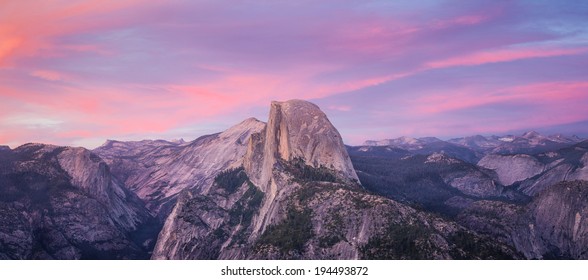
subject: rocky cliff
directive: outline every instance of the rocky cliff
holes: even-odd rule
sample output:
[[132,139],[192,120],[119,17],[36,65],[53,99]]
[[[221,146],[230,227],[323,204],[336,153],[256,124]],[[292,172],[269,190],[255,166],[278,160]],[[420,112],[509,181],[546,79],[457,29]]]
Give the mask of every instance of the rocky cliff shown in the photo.
[[588,210],[588,181],[563,181],[547,188],[536,196],[531,203],[524,205],[518,205],[495,201],[479,201],[474,203],[465,211],[459,215],[458,222],[475,231],[512,245],[527,258],[532,259],[588,259],[588,223],[585,218]]
[[154,245],[153,232],[159,228],[152,228],[152,217],[139,199],[122,185],[111,175],[108,167],[99,157],[85,149],[36,144],[27,144],[10,151],[4,151],[0,156],[0,259],[119,259],[128,258],[132,259],[148,257],[150,248]]
[[523,154],[511,155],[499,155],[491,154],[493,155],[488,155],[481,159],[478,163],[479,166],[495,171],[501,184],[507,186],[512,184],[532,177],[539,174],[544,171],[545,166],[535,158],[531,156]]
[[536,155],[535,157],[546,165],[543,172],[537,176],[521,182],[519,189],[526,194],[533,196],[539,193],[550,186],[562,181],[581,180],[588,180],[588,142],[582,142],[570,147],[546,153]]
[[205,193],[211,185],[214,178],[220,171],[242,165],[243,157],[246,151],[250,135],[261,131],[266,124],[251,117],[221,133],[201,137],[191,142],[185,143],[178,143],[163,141],[120,142],[116,141],[109,141],[94,151],[108,163],[114,174],[118,177],[145,202],[148,208],[164,220],[171,211],[176,201],[177,196],[182,190],[189,189],[198,193]]
[[305,168],[321,170],[325,173],[331,173],[339,179],[351,184],[358,184],[358,178],[339,133],[319,107],[309,102],[298,100],[292,100],[285,102],[272,102],[267,125],[263,132],[253,135],[250,139],[243,165],[252,183],[259,187],[266,197],[261,207],[259,221],[255,226],[255,234],[264,229],[269,219],[273,217],[278,194],[287,195],[288,191],[278,189],[278,178],[274,176],[275,171],[285,169],[283,165],[295,162]]
[[280,161],[302,160],[306,165],[316,168],[326,168],[334,172],[342,178],[358,181],[358,179],[341,137],[339,133],[318,106],[302,100],[292,100],[285,102],[272,102],[267,125],[264,131],[251,137],[244,163],[245,169],[251,176],[252,181],[263,188],[268,185],[274,165]]
[[531,244],[523,249],[528,256],[536,258],[555,258],[578,259],[588,259],[588,224],[588,219],[586,219],[588,212],[588,181],[568,181],[559,183],[551,187],[540,193],[532,203],[528,206],[529,211],[527,215]]
[[92,152],[84,149],[37,144],[27,144],[13,150],[0,145],[0,259],[137,259],[150,257],[154,259],[460,259],[557,258],[587,259],[588,239],[586,217],[587,182],[588,176],[588,141],[558,136],[545,137],[535,133],[504,137],[476,137],[444,141],[434,138],[400,138],[358,147],[345,147],[338,132],[317,105],[299,100],[272,103],[267,124],[251,118],[221,133],[201,137],[191,142],[152,140],[132,142],[109,141]]
[[[165,223],[152,257],[154,259],[368,259],[375,258],[396,259],[503,258],[518,257],[512,249],[501,243],[495,244],[456,224],[424,213],[386,198],[367,193],[358,183],[357,177],[339,134],[317,106],[304,101],[295,100],[284,102],[273,102],[267,126],[259,133],[252,134],[240,167],[227,169],[217,175],[211,184],[200,187],[210,190],[206,193],[184,192]],[[477,244],[476,249],[463,244]]]

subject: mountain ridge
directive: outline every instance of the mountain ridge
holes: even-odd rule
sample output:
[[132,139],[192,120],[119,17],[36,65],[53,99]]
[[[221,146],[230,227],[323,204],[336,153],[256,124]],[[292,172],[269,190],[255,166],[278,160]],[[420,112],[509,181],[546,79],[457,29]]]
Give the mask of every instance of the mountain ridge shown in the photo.
[[[492,244],[486,239],[454,223],[430,215],[389,199],[369,193],[360,186],[345,147],[336,130],[316,105],[294,99],[294,101],[272,103],[268,123],[262,131],[251,135],[242,168],[224,170],[210,185],[202,187],[211,190],[206,194],[184,192],[166,221],[153,254],[152,259],[314,259],[431,258],[436,259],[459,258],[518,258],[517,254],[504,244]],[[381,243],[394,242],[408,232],[413,232],[417,243],[398,244],[402,247],[380,247]],[[463,247],[463,238],[480,245],[484,250],[475,252]],[[312,146],[324,145],[319,154]],[[403,246],[413,248],[406,251]],[[331,162],[334,157],[339,162]]]
[[[271,103],[267,124],[251,117],[221,132],[199,137],[193,141],[175,140],[107,141],[92,151],[86,149],[39,144],[27,144],[14,149],[0,147],[0,165],[0,192],[7,194],[0,201],[0,213],[12,219],[0,219],[0,258],[144,258],[147,254],[153,259],[431,259],[587,258],[582,254],[584,203],[573,200],[573,193],[583,194],[584,181],[575,182],[571,194],[560,187],[567,180],[588,180],[588,141],[562,135],[544,136],[532,131],[519,136],[473,136],[445,141],[434,137],[418,138],[404,137],[357,146],[345,146],[341,135],[318,106],[302,99]],[[66,227],[71,218],[85,228],[98,229],[77,236],[89,245],[67,235],[61,236],[54,230]],[[47,216],[47,228],[25,222],[44,208],[63,210],[54,218]],[[49,238],[58,238],[60,242],[46,244],[51,250],[30,253],[30,247]],[[543,204],[566,206],[563,220],[557,220]],[[35,227],[49,233],[20,236],[12,234],[13,228],[25,232]],[[558,236],[572,232],[572,240]],[[561,222],[579,224],[570,229]],[[72,207],[67,199],[78,201]],[[42,201],[36,206],[29,201]],[[110,221],[114,226],[103,226]]]
[[113,258],[128,259],[145,258],[154,242],[147,233],[158,228],[153,228],[153,219],[141,200],[123,186],[111,174],[108,167],[98,156],[83,148],[60,147],[55,145],[33,144],[26,144],[8,152],[0,153],[0,221],[0,259],[92,259]]
[[535,131],[528,131],[519,136],[509,134],[501,136],[492,135],[488,136],[477,135],[443,140],[433,137],[412,138],[405,136],[393,139],[377,140],[366,140],[362,146],[388,146],[411,150],[417,150],[424,149],[429,145],[436,143],[441,143],[452,144],[467,148],[479,154],[479,159],[485,155],[490,154],[508,154],[525,153],[530,154],[544,152],[568,146],[584,141],[585,139],[580,138],[575,135],[571,136],[565,136],[561,134],[555,134],[544,136]]

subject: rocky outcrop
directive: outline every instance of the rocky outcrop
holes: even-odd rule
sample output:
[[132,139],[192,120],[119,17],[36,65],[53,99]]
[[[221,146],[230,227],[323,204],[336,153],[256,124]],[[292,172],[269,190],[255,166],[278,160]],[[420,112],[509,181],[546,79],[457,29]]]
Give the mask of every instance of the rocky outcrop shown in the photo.
[[570,147],[546,153],[535,155],[539,160],[545,164],[544,171],[539,175],[521,182],[518,189],[529,196],[534,196],[550,186],[562,181],[583,180],[588,180],[588,142],[582,142]]
[[[304,101],[295,100],[286,102],[273,102],[268,123],[262,132],[252,134],[241,167],[228,169],[218,174],[210,185],[198,187],[208,189],[207,193],[186,192],[182,194],[160,233],[152,259],[370,259],[375,258],[394,259],[511,258],[518,256],[509,247],[502,244],[494,244],[454,223],[431,216],[386,198],[367,193],[358,183],[357,177],[338,132],[316,106]],[[475,251],[464,244],[479,244]]]
[[475,231],[492,237],[513,246],[527,258],[532,259],[588,259],[588,223],[585,218],[588,213],[588,181],[564,181],[549,187],[537,195],[532,202],[524,206],[495,201],[478,201],[459,215],[458,222]]
[[583,154],[583,155],[580,159],[577,168],[571,173],[569,175],[567,179],[572,180],[588,180],[588,152],[587,152]]
[[495,182],[495,180],[487,174],[481,171],[472,165],[457,159],[448,156],[442,153],[433,153],[427,157],[424,163],[424,166],[431,165],[436,165],[436,169],[438,170],[434,172],[439,174],[445,184],[458,190],[465,195],[471,197],[479,198],[500,197],[503,191],[503,187]]
[[152,217],[139,199],[131,192],[125,188],[111,175],[107,166],[99,157],[85,149],[36,144],[26,144],[2,155],[0,170],[0,259],[128,259],[147,258],[158,228],[152,228]]
[[[268,224],[275,222],[278,217],[278,210],[283,206],[283,202],[295,189],[289,179],[284,179],[283,173],[285,164],[295,161],[308,170],[315,169],[320,170],[347,183],[357,184],[357,177],[346,151],[339,133],[328,120],[324,113],[315,105],[308,102],[296,100],[285,102],[272,102],[268,123],[260,132],[252,133],[247,142],[247,151],[238,158],[233,160],[233,165],[243,165],[247,180],[264,194],[264,198],[258,206],[256,218],[251,221],[251,232],[248,234],[254,238],[260,235]],[[178,213],[178,208],[187,207],[180,202],[174,210],[174,215],[170,215],[160,236],[160,240],[153,258],[179,257],[168,249],[174,241],[170,237],[169,231],[177,229],[171,225],[177,225]],[[216,185],[210,181],[199,184],[200,188],[211,189]]]
[[358,181],[358,179],[341,137],[339,133],[319,107],[309,102],[298,100],[293,100],[285,102],[272,101],[268,122],[264,132],[251,137],[244,164],[246,170],[251,176],[252,181],[263,188],[268,185],[274,165],[279,161],[301,160],[306,164],[315,168],[325,167],[333,171],[342,178]]
[[285,102],[272,101],[267,125],[264,131],[251,137],[243,163],[245,170],[254,184],[260,187],[261,191],[265,193],[266,197],[260,210],[260,218],[255,226],[254,235],[263,231],[274,215],[273,211],[277,208],[276,204],[278,193],[284,194],[283,190],[277,189],[283,185],[277,183],[274,173],[281,163],[295,161],[312,168],[326,169],[340,179],[352,184],[358,184],[358,178],[339,133],[319,107],[309,102],[298,100],[293,100]]
[[[509,246],[480,236],[452,222],[426,214],[407,206],[379,196],[369,194],[359,188],[335,182],[304,180],[287,171],[275,175],[274,181],[278,187],[275,201],[266,213],[266,228],[257,232],[258,224],[261,219],[261,208],[265,195],[244,177],[244,182],[235,189],[217,183],[207,196],[189,194],[183,195],[164,226],[152,258],[157,259],[465,259],[492,259],[519,258],[518,254]],[[238,177],[239,169],[228,172]]]
[[467,196],[479,198],[500,197],[503,193],[503,187],[495,182],[491,177],[477,170],[468,170],[470,171],[460,172],[459,171],[448,173],[443,175],[443,179],[445,183],[461,192]]
[[537,178],[530,179],[523,181],[520,185],[519,189],[524,193],[530,196],[534,196],[551,186],[559,182],[569,179],[574,167],[569,164],[562,164],[554,167],[543,173]]
[[142,199],[150,210],[157,214],[160,219],[164,220],[175,205],[177,196],[181,191],[189,189],[197,193],[205,193],[212,184],[214,177],[223,170],[242,165],[243,157],[246,151],[250,135],[261,131],[266,124],[251,117],[221,133],[201,137],[189,143],[158,141],[125,142],[109,141],[94,151],[108,163],[114,174],[122,179],[126,185]]
[[501,184],[508,186],[516,182],[519,182],[539,174],[544,171],[545,166],[535,158],[531,156],[522,154],[512,155],[493,155],[484,156],[477,164],[481,167],[495,171]]
[[524,248],[525,253],[530,257],[541,258],[558,258],[581,259],[588,259],[588,253],[585,248],[588,248],[588,219],[586,219],[588,212],[588,181],[570,181],[556,184],[538,195],[536,199],[529,206],[529,221],[528,226],[531,238],[531,243],[529,247]]

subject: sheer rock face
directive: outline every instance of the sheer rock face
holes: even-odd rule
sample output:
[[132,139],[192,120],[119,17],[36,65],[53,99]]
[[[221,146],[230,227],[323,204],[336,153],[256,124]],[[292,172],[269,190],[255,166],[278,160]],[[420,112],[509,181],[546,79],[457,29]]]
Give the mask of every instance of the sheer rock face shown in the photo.
[[147,258],[149,248],[156,241],[133,237],[135,233],[145,230],[152,217],[138,197],[124,187],[111,175],[107,166],[99,157],[85,149],[36,144],[27,144],[1,155],[0,174],[0,259],[74,259],[85,258],[102,259]]
[[582,180],[588,180],[588,142],[583,142],[573,146],[553,152],[546,153],[535,155],[535,157],[544,163],[545,167],[543,172],[538,175],[527,179],[521,182],[518,189],[527,195],[534,196],[551,186],[563,181]]
[[[534,179],[529,179],[522,182],[519,188],[523,193],[530,196],[534,196],[551,186],[559,182],[564,181],[569,179],[575,174],[573,165],[563,163],[541,174],[538,178]],[[587,176],[583,179],[588,179],[588,176]],[[583,178],[574,178],[577,179],[581,179]]]
[[506,186],[512,185],[513,183],[525,180],[539,174],[544,171],[545,166],[532,156],[521,154],[515,155],[490,155],[486,156],[479,161],[478,165],[485,168],[493,170],[497,173],[500,183]]
[[460,214],[458,221],[469,228],[480,233],[487,234],[499,240],[512,245],[528,259],[588,259],[588,221],[587,217],[588,213],[588,181],[564,181],[551,186],[536,195],[528,205],[517,205],[496,201],[477,201],[467,210]]
[[342,178],[359,181],[339,133],[319,107],[309,102],[298,100],[291,100],[284,102],[272,102],[268,121],[265,131],[251,138],[245,159],[244,165],[252,181],[263,188],[268,187],[274,164],[279,160],[290,161],[296,159],[301,159],[308,165],[316,168],[325,167],[336,172]]
[[276,204],[276,196],[281,192],[275,176],[276,166],[280,161],[287,162],[294,160],[302,160],[306,165],[316,168],[325,167],[333,172],[338,177],[351,183],[358,183],[359,181],[341,137],[339,133],[319,107],[309,102],[300,100],[292,100],[284,102],[272,101],[268,122],[264,131],[251,137],[244,161],[244,167],[251,181],[256,185],[267,195],[260,210],[260,216],[253,233],[257,234],[264,229],[275,214]]
[[266,124],[251,117],[221,133],[201,137],[189,143],[183,143],[160,141],[121,142],[111,141],[93,151],[98,154],[111,166],[113,173],[121,178],[146,204],[148,208],[159,216],[163,221],[174,207],[178,194],[182,191],[188,189],[200,193],[208,192],[207,186],[212,185],[212,180],[219,172],[228,168],[240,166],[251,134],[261,131]]
[[586,152],[582,157],[578,166],[574,171],[573,173],[569,174],[569,178],[566,179],[571,180],[588,180],[588,152]]
[[[253,240],[261,234],[267,225],[274,223],[282,217],[284,209],[284,202],[299,185],[289,182],[292,178],[284,175],[281,164],[300,159],[305,164],[314,168],[324,168],[335,174],[342,181],[357,184],[358,180],[340,135],[322,111],[315,105],[306,101],[292,100],[285,102],[272,102],[267,125],[257,133],[252,132],[247,142],[247,151],[241,154],[241,158],[234,159],[232,167],[242,165],[249,179],[264,195],[263,202],[258,206],[256,218],[251,221],[249,235],[249,239]],[[179,226],[189,236],[196,234],[200,229],[186,227],[186,223],[179,221],[178,215],[188,207],[183,197],[179,202],[167,220],[161,233],[153,258],[185,258],[177,249],[183,241],[178,240],[176,232]],[[214,187],[214,183],[210,181],[198,183],[199,188],[210,189]],[[223,257],[236,253],[230,250],[224,250]],[[192,254],[191,258],[204,258]],[[225,207],[219,212],[231,210]],[[228,167],[219,169],[225,171]],[[214,192],[209,196],[214,198]]]
[[588,253],[586,249],[588,245],[588,205],[588,181],[571,181],[569,182],[562,182],[555,185],[540,193],[530,206],[528,227],[532,238],[532,245],[528,250],[530,255],[537,258],[545,257],[555,258],[588,259]]
[[[272,102],[268,124],[262,132],[252,134],[242,163],[244,168],[227,170],[230,179],[207,182],[198,187],[208,189],[207,193],[183,192],[159,235],[152,259],[310,259],[413,258],[441,259],[456,258],[485,258],[477,253],[465,248],[460,243],[464,238],[512,258],[517,254],[502,244],[493,245],[455,223],[431,216],[407,206],[379,196],[369,194],[358,185],[357,177],[339,134],[318,107],[307,102],[295,100],[286,102]],[[415,241],[408,245],[416,248],[405,249],[403,245],[384,247],[380,246],[407,239]],[[229,187],[223,184],[228,182],[237,183]]]
[[[315,182],[298,183],[288,174],[277,174],[273,182],[278,186],[276,196],[265,216],[247,193],[254,187],[243,184],[233,193],[228,193],[214,185],[211,192],[205,196],[186,193],[182,195],[160,234],[152,259],[441,259],[464,258],[468,259],[517,258],[518,254],[504,243],[491,241],[465,229],[457,224],[422,212],[397,202],[337,183]],[[264,229],[258,230],[260,221],[268,224]],[[477,244],[468,248],[463,244]],[[248,220],[246,212],[252,214]]]

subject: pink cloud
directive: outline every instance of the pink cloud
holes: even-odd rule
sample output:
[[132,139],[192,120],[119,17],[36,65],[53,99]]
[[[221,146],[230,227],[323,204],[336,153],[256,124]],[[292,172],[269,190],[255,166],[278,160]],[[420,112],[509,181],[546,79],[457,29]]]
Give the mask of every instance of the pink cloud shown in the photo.
[[[470,134],[483,134],[543,127],[572,123],[586,120],[585,108],[588,103],[588,83],[581,81],[576,82],[548,82],[494,89],[484,89],[473,87],[458,89],[448,92],[440,92],[436,95],[421,97],[410,103],[408,113],[416,120],[422,120],[421,124],[403,128],[402,135],[418,135],[422,136],[431,135],[465,135],[464,131]],[[516,104],[519,111],[515,120],[508,114],[494,113],[469,119],[470,118],[457,117],[464,115],[454,113],[469,109],[473,112],[485,106],[501,107],[507,104]]]
[[485,21],[489,19],[491,15],[467,15],[463,16],[459,16],[455,18],[446,19],[444,20],[440,20],[436,21],[428,26],[435,29],[442,29],[462,25],[475,25]]
[[134,14],[123,14],[129,11],[137,11],[159,5],[159,1],[152,1],[148,3],[143,3],[139,0],[123,1],[106,0],[104,1],[92,0],[79,3],[72,1],[45,1],[39,2],[17,1],[8,1],[0,12],[3,23],[0,27],[0,66],[14,65],[20,59],[26,57],[43,56],[66,55],[68,51],[74,51],[93,52],[103,54],[110,53],[99,46],[57,43],[55,39],[68,35],[94,31],[127,25],[131,22],[136,20]]
[[484,105],[513,101],[520,101],[526,103],[535,103],[544,104],[552,106],[573,104],[574,100],[585,100],[588,93],[588,83],[584,82],[555,82],[551,83],[540,83],[492,90],[482,89],[473,86],[465,88],[452,90],[451,92],[439,93],[434,95],[430,95],[419,98],[413,101],[414,108],[418,114],[435,114],[477,107]]
[[506,62],[524,59],[548,57],[568,55],[574,55],[588,52],[588,48],[556,49],[528,48],[520,48],[518,49],[505,49],[489,51],[484,51],[437,61],[430,62],[426,64],[426,68],[441,68],[459,66],[470,66],[491,63]]
[[35,77],[50,81],[62,81],[70,79],[69,75],[67,74],[56,71],[46,70],[33,70],[30,75],[34,77]]
[[[381,99],[407,99],[392,86],[431,70],[457,66],[470,66],[535,58],[583,54],[588,52],[587,48],[535,47],[524,44],[537,41],[517,38],[518,31],[496,36],[496,30],[503,27],[502,17],[485,8],[449,8],[443,13],[424,14],[413,18],[411,13],[372,10],[348,4],[335,3],[339,8],[326,12],[321,5],[276,5],[276,11],[247,2],[229,6],[213,2],[175,3],[155,1],[92,1],[77,2],[57,0],[35,3],[24,1],[8,1],[0,11],[0,68],[8,74],[0,79],[1,119],[30,114],[32,120],[57,119],[64,123],[39,131],[29,131],[17,137],[46,137],[49,133],[61,138],[110,137],[159,133],[200,124],[220,118],[229,118],[258,106],[266,107],[270,100],[301,99],[316,99],[335,96],[381,85],[388,95]],[[434,97],[422,98],[410,105],[418,119],[480,106],[517,101],[542,105],[548,101],[560,107],[566,106],[567,116],[579,112],[575,106],[585,88],[582,84],[542,84],[490,90],[473,85],[450,92],[426,92]],[[336,104],[352,104],[355,112],[360,110],[361,104],[335,100],[330,109],[348,113],[352,107]],[[495,33],[471,43],[475,25]]]
[[418,21],[412,18],[379,17],[374,15],[359,18],[349,15],[352,20],[347,20],[324,26],[319,35],[324,38],[321,46],[331,53],[338,54],[342,57],[361,60],[371,58],[386,59],[407,54],[414,50],[414,41],[425,39],[440,32],[448,32],[453,28],[464,26],[474,26],[490,20],[496,16],[497,12],[487,12],[483,15],[475,14],[464,15],[451,18],[435,17],[422,21]]
[[415,74],[421,72],[418,70],[414,71],[401,72],[382,76],[361,79],[353,79],[349,81],[345,82],[333,83],[328,83],[318,84],[314,90],[315,94],[312,98],[321,98],[340,93],[354,91],[362,89],[379,85],[388,82],[401,79]]
[[16,51],[22,42],[22,38],[15,37],[1,36],[1,33],[0,35],[0,66],[3,66],[5,64],[5,60],[14,52]]
[[[319,89],[319,93],[326,96],[336,93],[352,91],[374,86],[415,75],[432,69],[453,67],[458,66],[470,66],[490,63],[507,62],[525,59],[572,55],[582,54],[588,52],[588,48],[558,49],[544,49],[533,47],[515,50],[507,50],[485,51],[463,56],[442,60],[424,63],[422,67],[416,67],[412,70],[382,76],[363,79],[346,82],[335,85],[324,85]],[[430,98],[441,100],[445,100],[443,96],[432,95]],[[478,100],[471,100],[472,106],[483,101]],[[440,107],[439,110],[444,110]]]

